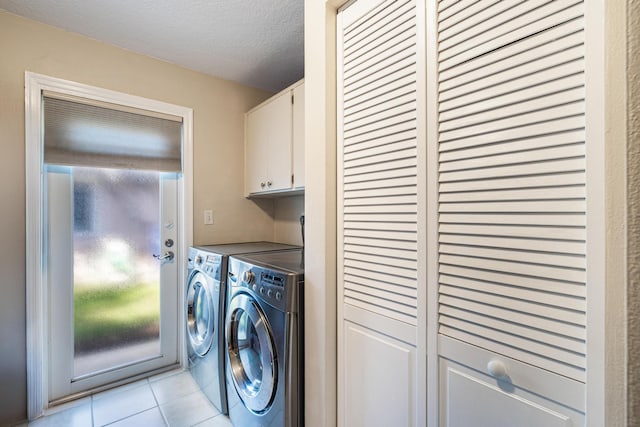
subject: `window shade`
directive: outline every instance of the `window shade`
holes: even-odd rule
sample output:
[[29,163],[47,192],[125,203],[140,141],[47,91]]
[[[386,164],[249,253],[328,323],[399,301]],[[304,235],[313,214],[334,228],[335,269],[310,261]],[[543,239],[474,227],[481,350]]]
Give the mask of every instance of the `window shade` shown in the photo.
[[50,164],[77,166],[88,166],[127,169],[141,169],[174,172],[181,171],[181,157],[182,123],[179,117],[159,114],[149,111],[56,94],[44,93],[43,98],[44,120],[44,162]]

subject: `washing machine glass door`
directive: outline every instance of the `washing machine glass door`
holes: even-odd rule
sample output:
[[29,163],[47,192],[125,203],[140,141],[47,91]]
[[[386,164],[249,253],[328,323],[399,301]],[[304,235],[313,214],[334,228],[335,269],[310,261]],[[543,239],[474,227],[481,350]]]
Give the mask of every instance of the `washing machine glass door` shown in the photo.
[[237,294],[229,303],[226,328],[230,372],[234,383],[235,388],[248,409],[258,414],[267,410],[272,402],[275,392],[277,369],[272,336],[268,321],[255,299],[246,294]]
[[202,272],[197,272],[190,278],[187,296],[187,328],[190,342],[194,352],[200,356],[204,356],[209,350],[213,342],[215,327],[215,321],[216,317],[214,300],[212,292],[212,288],[208,278]]

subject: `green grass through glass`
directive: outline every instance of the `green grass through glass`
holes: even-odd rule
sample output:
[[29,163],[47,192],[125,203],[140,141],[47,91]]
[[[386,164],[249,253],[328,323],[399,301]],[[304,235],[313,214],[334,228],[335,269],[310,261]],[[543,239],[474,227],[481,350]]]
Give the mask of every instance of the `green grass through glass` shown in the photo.
[[160,313],[160,297],[158,284],[137,284],[130,286],[122,286],[106,285],[102,287],[94,285],[83,286],[77,284],[74,293],[75,349],[76,354],[101,350],[141,341],[158,338]]

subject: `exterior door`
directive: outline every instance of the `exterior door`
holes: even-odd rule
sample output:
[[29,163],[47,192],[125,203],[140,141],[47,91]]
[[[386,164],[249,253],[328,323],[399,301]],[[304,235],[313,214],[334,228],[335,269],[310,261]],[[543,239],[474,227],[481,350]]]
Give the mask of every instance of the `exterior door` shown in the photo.
[[147,170],[45,165],[47,210],[46,218],[49,330],[49,402],[177,363],[178,287],[178,222],[177,190],[178,174]]

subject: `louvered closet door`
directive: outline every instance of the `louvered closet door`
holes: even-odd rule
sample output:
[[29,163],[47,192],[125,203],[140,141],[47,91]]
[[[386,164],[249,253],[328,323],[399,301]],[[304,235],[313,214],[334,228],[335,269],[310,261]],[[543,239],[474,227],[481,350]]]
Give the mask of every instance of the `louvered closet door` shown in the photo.
[[584,4],[576,1],[453,1],[443,0],[438,3],[437,21],[439,210],[439,334],[581,382],[585,381],[585,294],[585,171]]
[[417,183],[416,153],[416,60],[415,5],[413,1],[386,1],[344,29],[343,74],[342,178],[343,182],[342,202],[343,214],[342,218],[344,282],[344,303],[416,326]]
[[341,425],[387,426],[392,424],[415,425],[417,406],[415,399],[418,251],[418,188],[416,80],[417,25],[415,0],[357,0],[340,12],[338,28],[338,128],[338,275],[340,303],[339,370]]

